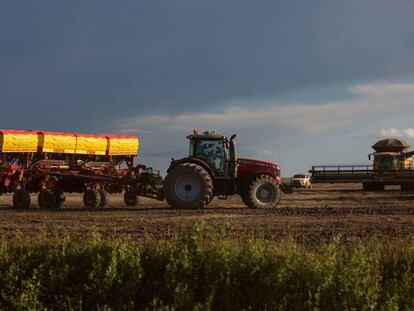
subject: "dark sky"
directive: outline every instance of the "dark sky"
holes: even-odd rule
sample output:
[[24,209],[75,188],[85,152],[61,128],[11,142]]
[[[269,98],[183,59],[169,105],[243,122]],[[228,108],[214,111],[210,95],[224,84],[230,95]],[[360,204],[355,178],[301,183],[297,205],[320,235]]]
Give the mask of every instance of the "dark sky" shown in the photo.
[[[113,122],[127,118],[140,118],[149,115],[169,115],[219,112],[235,104],[246,109],[265,106],[269,102],[287,105],[299,97],[302,104],[314,105],[327,99],[343,98],[341,92],[351,85],[412,80],[414,72],[414,1],[369,0],[349,1],[315,0],[311,1],[229,0],[185,0],[49,1],[12,1],[2,0],[0,6],[0,128],[30,128],[73,131],[102,132],[113,131]],[[310,94],[309,99],[299,94]]]

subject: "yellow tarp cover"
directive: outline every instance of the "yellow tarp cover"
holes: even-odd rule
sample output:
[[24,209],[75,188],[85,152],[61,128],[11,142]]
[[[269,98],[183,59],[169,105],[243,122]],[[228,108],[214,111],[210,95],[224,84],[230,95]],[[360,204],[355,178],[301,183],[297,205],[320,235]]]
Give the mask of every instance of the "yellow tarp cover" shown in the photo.
[[137,156],[139,147],[139,137],[122,135],[95,135],[75,133],[54,132],[42,131],[10,130],[0,130],[0,152],[7,153],[33,153],[37,152],[44,153],[53,153],[76,154],[89,155],[126,156]]
[[28,153],[37,152],[38,144],[38,137],[37,133],[33,131],[15,130],[0,130],[0,152],[7,153]]

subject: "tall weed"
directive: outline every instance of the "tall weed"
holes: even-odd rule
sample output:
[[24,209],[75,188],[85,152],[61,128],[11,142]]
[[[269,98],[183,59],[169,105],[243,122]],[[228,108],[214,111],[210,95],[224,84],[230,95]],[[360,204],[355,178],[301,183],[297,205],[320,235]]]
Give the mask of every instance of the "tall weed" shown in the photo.
[[224,226],[216,228],[199,224],[186,237],[160,241],[149,239],[139,242],[129,238],[105,239],[94,232],[82,238],[71,236],[55,238],[42,234],[32,237],[18,235],[13,239],[0,236],[0,309],[5,310],[190,310],[403,310],[414,310],[414,241],[397,241],[393,244],[373,239],[345,246],[340,243],[340,237],[318,248],[307,249],[299,245],[291,238],[278,242],[247,235],[235,236],[230,228]]

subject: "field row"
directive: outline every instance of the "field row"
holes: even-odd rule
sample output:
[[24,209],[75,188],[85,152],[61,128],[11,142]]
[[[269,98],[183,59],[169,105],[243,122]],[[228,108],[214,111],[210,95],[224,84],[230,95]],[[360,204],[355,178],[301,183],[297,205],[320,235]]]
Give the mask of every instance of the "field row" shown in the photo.
[[408,237],[414,234],[414,193],[391,190],[383,192],[364,192],[347,187],[335,190],[327,186],[311,189],[284,196],[279,208],[273,209],[247,209],[238,197],[231,197],[228,201],[214,200],[205,210],[171,210],[166,203],[148,199],[142,199],[138,208],[125,208],[121,194],[112,196],[108,208],[90,210],[82,207],[82,196],[69,194],[63,210],[39,210],[34,207],[27,210],[18,210],[11,208],[10,195],[0,196],[0,229],[10,236],[18,231],[28,234],[44,230],[63,234],[68,232],[82,234],[94,228],[103,235],[114,236],[130,235],[136,238],[142,238],[147,235],[162,237],[186,233],[199,221],[216,226],[227,224],[238,232],[248,232],[274,239],[278,239],[288,236],[293,236],[307,244],[331,239],[333,236],[340,235],[352,240],[374,235],[386,238]]

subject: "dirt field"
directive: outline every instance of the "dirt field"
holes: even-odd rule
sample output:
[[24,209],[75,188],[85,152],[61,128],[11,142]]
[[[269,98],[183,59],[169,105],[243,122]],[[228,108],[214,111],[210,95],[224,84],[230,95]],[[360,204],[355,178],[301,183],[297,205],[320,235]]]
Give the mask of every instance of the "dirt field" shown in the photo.
[[[396,189],[388,189],[384,192],[362,192],[359,185],[317,185],[311,190],[300,190],[284,196],[278,209],[264,209],[252,210],[245,208],[238,197],[231,197],[227,201],[215,200],[204,211],[173,210],[167,207],[166,203],[141,198],[140,208],[125,208],[121,196],[112,196],[109,208],[93,210],[83,208],[81,195],[68,195],[64,210],[39,210],[34,206],[28,210],[16,210],[11,207],[11,195],[0,196],[0,230],[11,236],[18,231],[28,235],[41,231],[82,234],[93,229],[105,235],[130,235],[139,238],[149,234],[158,237],[165,237],[186,232],[199,220],[214,225],[227,224],[237,231],[245,231],[267,237],[276,239],[290,235],[305,243],[312,243],[326,240],[335,235],[341,234],[345,240],[351,240],[376,235],[382,238],[408,237],[414,234],[414,193],[402,192]],[[35,195],[31,202],[36,202]]]

